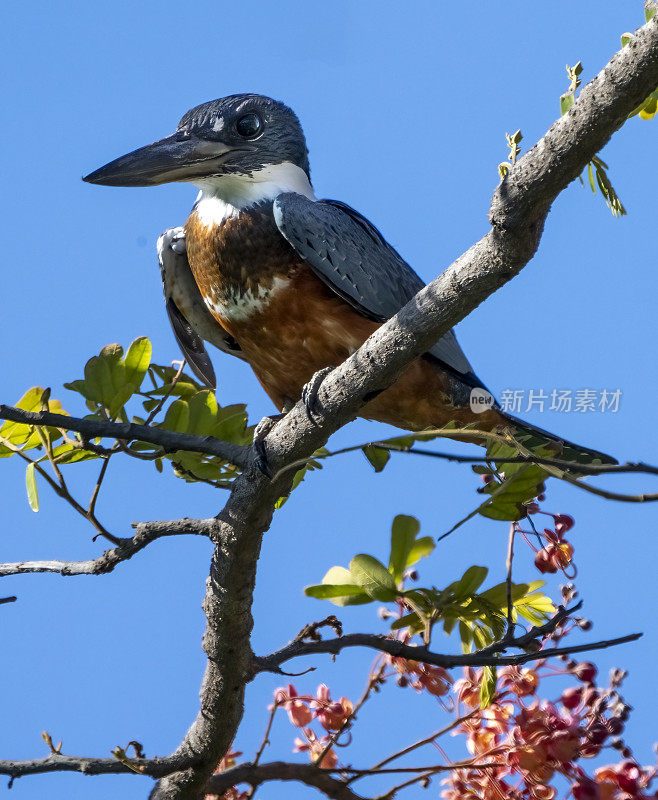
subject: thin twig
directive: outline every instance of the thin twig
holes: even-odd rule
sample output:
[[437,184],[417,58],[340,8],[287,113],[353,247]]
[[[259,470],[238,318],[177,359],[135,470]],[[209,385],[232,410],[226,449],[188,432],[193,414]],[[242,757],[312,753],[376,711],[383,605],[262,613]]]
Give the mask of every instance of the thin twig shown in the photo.
[[318,757],[313,762],[319,766],[328,752],[333,747],[344,732],[350,729],[359,711],[371,695],[373,688],[378,684],[386,666],[384,661],[375,671],[370,674],[368,682],[362,695],[353,708],[351,712],[345,720],[339,730],[333,733],[330,737],[328,742]]
[[185,469],[181,464],[175,461],[171,461],[172,464],[181,475],[190,477],[193,481],[206,484],[218,489],[232,490],[233,486],[233,481],[215,480],[198,476],[189,470]]
[[95,516],[89,514],[75,498],[70,493],[64,481],[60,484],[56,481],[46,472],[38,461],[32,459],[19,448],[15,446],[6,439],[0,436],[0,442],[5,446],[11,449],[23,460],[34,465],[35,470],[51,487],[58,496],[63,499],[82,516],[93,525],[99,534],[115,545],[119,545],[121,540],[109,532],[100,522]]
[[393,787],[384,794],[375,799],[377,800],[391,800],[399,791],[434,775],[438,771],[433,769],[411,778]]
[[[630,462],[623,464],[583,464],[557,459],[539,457],[528,450],[528,454],[507,458],[495,459],[496,464],[530,464],[558,469],[561,474],[553,473],[554,477],[567,482],[583,490],[607,499],[624,502],[653,502],[658,500],[658,493],[627,494],[614,492],[591,486],[568,474],[570,470],[590,476],[610,474],[643,474],[658,475],[658,467],[640,462]],[[308,459],[301,459],[286,467],[280,474],[287,470],[303,466],[314,460],[320,460],[361,450],[367,447],[373,447],[392,452],[428,457],[462,464],[490,464],[491,458],[472,456],[466,456],[394,444],[378,440],[315,455]],[[423,432],[437,437],[442,436],[449,438],[478,438],[494,441],[506,441],[506,437],[498,436],[492,432],[454,429],[446,430],[439,429],[435,431]],[[439,538],[438,542],[453,532],[491,502],[492,497]]]
[[107,471],[111,457],[118,447],[118,443],[115,443],[110,452],[104,459],[95,485],[93,490],[88,509],[88,513],[93,517],[95,517],[95,507],[99,495],[100,489]]
[[28,561],[0,564],[0,577],[31,573],[56,573],[64,576],[97,575],[109,573],[120,563],[127,560],[157,539],[169,536],[190,534],[210,537],[217,525],[216,520],[197,520],[184,519],[171,522],[149,523],[140,523],[136,525],[137,531],[133,537],[117,540],[117,546],[109,549],[95,559],[84,561],[62,561],[58,560]]
[[200,436],[170,431],[158,427],[154,427],[127,422],[123,423],[100,420],[83,419],[49,412],[31,412],[5,405],[0,403],[0,418],[32,426],[49,426],[78,432],[89,438],[102,437],[128,441],[137,440],[161,446],[168,452],[185,451],[202,453],[218,457],[240,467],[245,467],[250,461],[252,448],[223,441],[211,436]]
[[167,454],[167,451],[163,448],[156,450],[151,453],[143,452],[133,449],[128,445],[122,442],[117,442],[119,450],[125,454],[142,461],[155,461]]
[[0,605],[2,604],[6,604],[15,602],[18,598],[15,596],[6,596],[8,597],[0,598]]
[[508,547],[506,561],[506,567],[507,571],[506,578],[507,619],[507,630],[504,639],[510,642],[514,640],[514,614],[512,574],[512,569],[514,553],[514,538],[516,530],[515,523],[511,521],[508,542]]
[[615,501],[636,503],[653,502],[658,501],[658,493],[627,494],[614,492],[606,490],[586,484],[579,480],[568,475],[564,475],[562,479],[571,484],[587,492],[606,499]]
[[[255,755],[253,762],[254,767],[258,766],[261,757],[266,747],[270,742],[269,737],[276,713],[279,707],[279,704],[275,700],[270,708],[268,720],[262,741]],[[247,793],[247,800],[252,800],[258,789],[258,784],[252,784]]]
[[374,771],[383,767],[392,761],[404,756],[425,745],[433,742],[438,738],[444,735],[452,730],[475,715],[481,712],[481,708],[476,708],[467,714],[460,717],[448,725],[433,734],[418,741],[406,747],[374,765],[371,769]]
[[458,762],[444,765],[439,765],[412,767],[397,767],[373,770],[374,769],[361,769],[348,767],[336,768],[342,772],[358,776],[349,780],[354,783],[356,779],[372,775],[410,773],[422,773],[428,771],[443,772],[464,769],[494,769],[507,766],[508,764],[500,763],[473,764],[472,760],[462,762]]
[[145,422],[145,425],[150,425],[162,408],[169,397],[170,397],[173,390],[181,377],[187,362],[184,358],[180,363],[180,366],[177,372],[173,378],[167,392],[163,396],[159,402],[150,413]]
[[505,483],[501,483],[487,498],[487,499],[467,515],[456,523],[446,532],[437,537],[437,543],[443,540],[453,533],[464,524],[474,517],[495,500],[495,499],[507,489]]
[[271,707],[267,725],[265,731],[263,738],[254,758],[253,764],[257,766],[267,745],[270,744],[269,737],[275,716],[276,712],[280,705],[275,701]]
[[[567,646],[509,655],[473,653],[452,655],[435,653],[422,646],[413,647],[398,640],[372,634],[349,634],[343,637],[319,642],[298,642],[287,646],[268,656],[256,658],[255,672],[269,671],[277,672],[282,663],[299,656],[324,653],[336,655],[346,648],[355,647],[366,647],[387,653],[391,656],[447,668],[469,666],[473,667],[517,665],[561,655],[604,649],[639,639],[643,633],[633,633],[621,637],[578,645]],[[516,646],[517,639],[512,642],[502,643],[507,648]]]

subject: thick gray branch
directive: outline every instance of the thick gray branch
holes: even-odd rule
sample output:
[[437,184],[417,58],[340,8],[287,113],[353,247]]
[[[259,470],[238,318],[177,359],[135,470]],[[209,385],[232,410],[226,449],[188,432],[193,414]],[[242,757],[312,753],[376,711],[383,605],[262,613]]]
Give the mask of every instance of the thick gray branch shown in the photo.
[[[658,84],[658,18],[649,22],[582,92],[567,115],[558,121],[532,150],[522,157],[495,192],[491,208],[492,229],[365,342],[359,350],[325,378],[319,390],[316,423],[311,422],[301,402],[275,426],[266,441],[270,467],[275,475],[297,460],[308,458],[333,432],[353,418],[370,393],[388,387],[411,360],[426,350],[491,294],[517,274],[535,253],[550,205],[561,190],[571,182],[623,123],[628,115]],[[204,762],[203,769],[192,769],[161,779],[152,792],[153,800],[177,800],[196,797],[235,736],[241,718],[245,684],[252,666],[250,644],[252,591],[262,535],[269,527],[277,498],[289,487],[291,475],[286,473],[271,483],[257,469],[248,467],[237,480],[224,510],[220,513],[221,541],[215,552],[205,602],[208,623],[203,643],[209,660],[201,692],[201,709],[177,752],[194,755]]]
[[127,560],[157,539],[169,536],[189,534],[200,535],[212,538],[216,525],[216,520],[181,519],[176,521],[136,523],[137,533],[132,537],[119,540],[119,545],[109,549],[95,559],[83,561],[72,561],[50,560],[28,561],[0,564],[0,577],[30,573],[57,573],[64,576],[97,575],[109,573],[120,563]]
[[211,436],[199,436],[169,431],[160,428],[137,424],[85,419],[48,412],[30,412],[0,403],[0,419],[31,425],[48,426],[77,432],[88,438],[102,437],[126,441],[136,440],[161,446],[165,452],[170,453],[181,450],[202,453],[218,457],[237,466],[243,466],[248,461],[248,448],[223,441]]

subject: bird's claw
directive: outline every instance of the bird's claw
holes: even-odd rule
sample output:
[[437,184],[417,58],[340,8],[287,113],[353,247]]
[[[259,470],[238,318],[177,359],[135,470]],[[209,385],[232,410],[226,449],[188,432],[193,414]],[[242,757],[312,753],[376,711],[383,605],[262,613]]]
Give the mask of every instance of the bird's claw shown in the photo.
[[314,424],[318,425],[314,415],[314,407],[316,403],[320,386],[325,378],[333,369],[333,367],[326,367],[316,372],[312,377],[308,383],[304,385],[301,396],[308,418]]
[[276,414],[278,415],[266,416],[255,426],[253,440],[253,445],[256,455],[254,460],[254,464],[259,471],[266,477],[271,480],[273,476],[269,466],[265,444],[265,439],[276,423],[286,415],[284,414]]

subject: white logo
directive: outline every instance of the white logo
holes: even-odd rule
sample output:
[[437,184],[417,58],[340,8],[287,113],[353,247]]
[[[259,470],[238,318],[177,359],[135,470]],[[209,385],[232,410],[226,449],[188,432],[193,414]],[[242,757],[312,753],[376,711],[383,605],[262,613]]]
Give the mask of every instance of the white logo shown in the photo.
[[486,389],[479,387],[475,387],[471,390],[469,400],[471,410],[475,413],[482,413],[490,409],[494,403],[494,398]]

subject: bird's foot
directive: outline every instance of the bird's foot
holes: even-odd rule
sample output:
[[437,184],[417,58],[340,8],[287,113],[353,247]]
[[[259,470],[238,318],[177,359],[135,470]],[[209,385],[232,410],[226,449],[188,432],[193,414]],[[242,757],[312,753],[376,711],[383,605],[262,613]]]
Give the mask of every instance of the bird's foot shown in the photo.
[[279,421],[285,416],[285,412],[277,415],[266,416],[257,424],[254,430],[253,441],[253,446],[256,453],[256,457],[254,463],[258,470],[266,477],[271,480],[273,476],[269,467],[265,444],[265,440],[267,436],[276,424]]
[[304,404],[308,418],[314,424],[318,425],[314,415],[315,405],[317,401],[319,389],[323,381],[326,377],[334,368],[330,366],[317,371],[303,388],[301,398]]

